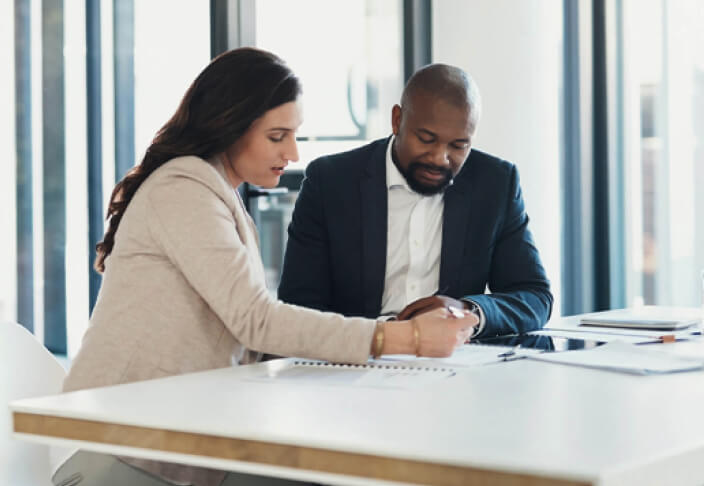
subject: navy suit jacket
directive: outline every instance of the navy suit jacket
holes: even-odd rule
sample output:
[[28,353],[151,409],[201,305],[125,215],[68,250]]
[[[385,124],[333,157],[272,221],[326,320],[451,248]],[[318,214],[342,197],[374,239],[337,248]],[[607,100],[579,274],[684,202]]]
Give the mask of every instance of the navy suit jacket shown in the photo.
[[[278,298],[290,303],[351,316],[377,317],[380,313],[384,287],[387,244],[387,194],[385,160],[388,137],[351,151],[319,158],[308,166],[292,217]],[[543,327],[551,312],[552,299],[547,278],[529,229],[515,165],[477,150],[472,150],[453,184],[445,190],[439,287],[439,293],[456,298],[469,298],[482,306],[487,322],[482,336],[525,332]],[[491,293],[485,294],[487,285]]]

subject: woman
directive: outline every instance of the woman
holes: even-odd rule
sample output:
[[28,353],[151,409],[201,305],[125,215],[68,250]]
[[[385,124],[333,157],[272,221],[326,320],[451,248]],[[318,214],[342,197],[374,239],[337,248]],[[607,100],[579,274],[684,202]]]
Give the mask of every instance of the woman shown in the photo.
[[[414,353],[425,356],[447,356],[469,336],[474,316],[454,318],[441,308],[408,321],[382,322],[321,312],[285,304],[272,298],[266,289],[256,230],[235,189],[243,182],[274,188],[287,163],[299,159],[294,134],[301,123],[300,82],[277,56],[255,49],[239,49],[225,53],[212,61],[190,86],[173,118],[160,130],[141,161],[114,189],[108,211],[109,227],[97,250],[96,269],[105,275],[84,341],[63,386],[66,391],[135,381],[257,361],[260,352],[354,363],[366,362],[370,354]],[[78,452],[54,476],[55,485],[77,473],[85,478],[80,484],[184,484],[203,485],[234,484],[244,476],[222,472],[191,467]]]

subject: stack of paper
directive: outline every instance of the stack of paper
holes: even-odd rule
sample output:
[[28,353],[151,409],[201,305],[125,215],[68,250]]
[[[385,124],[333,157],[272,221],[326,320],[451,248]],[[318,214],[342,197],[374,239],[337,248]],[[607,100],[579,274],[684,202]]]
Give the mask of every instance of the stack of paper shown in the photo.
[[687,328],[701,324],[701,316],[686,316],[669,313],[654,309],[641,310],[623,309],[595,314],[581,318],[580,323],[581,326],[588,326],[631,329],[662,331],[673,331]]
[[704,357],[700,358],[678,356],[664,351],[661,345],[650,346],[636,345],[619,341],[613,341],[598,347],[584,350],[555,353],[546,353],[528,356],[531,359],[556,363],[640,374],[665,373],[698,370],[704,368]]

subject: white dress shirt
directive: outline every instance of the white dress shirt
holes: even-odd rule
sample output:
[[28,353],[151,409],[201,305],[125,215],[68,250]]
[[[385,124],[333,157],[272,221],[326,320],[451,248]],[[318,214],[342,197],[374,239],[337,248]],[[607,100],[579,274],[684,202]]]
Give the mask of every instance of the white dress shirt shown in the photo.
[[[412,190],[392,160],[392,148],[395,137],[391,136],[386,152],[386,178],[388,194],[387,235],[387,252],[384,289],[382,299],[382,315],[397,314],[409,304],[418,299],[436,294],[444,294],[447,289],[438,289],[441,256],[444,201],[444,191],[434,195],[422,195]],[[482,308],[469,299],[464,299],[475,304],[479,315],[479,324],[475,329],[474,336],[480,333],[485,327],[486,319]]]
[[391,137],[386,153],[386,176],[388,195],[387,253],[384,290],[382,300],[382,314],[397,314],[407,305],[420,298],[429,296],[438,292],[444,204],[443,193],[429,196],[421,195],[412,190],[392,160],[392,148],[394,137]]

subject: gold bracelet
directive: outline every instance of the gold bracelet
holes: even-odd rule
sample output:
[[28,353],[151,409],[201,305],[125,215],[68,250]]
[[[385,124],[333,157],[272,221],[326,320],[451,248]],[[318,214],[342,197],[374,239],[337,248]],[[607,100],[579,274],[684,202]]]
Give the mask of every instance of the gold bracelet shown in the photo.
[[415,354],[416,356],[420,356],[420,333],[417,321],[416,319],[412,319],[411,321],[413,329],[414,342],[415,346]]
[[377,360],[381,355],[383,351],[384,341],[384,322],[378,321],[374,332],[372,344],[372,357]]

